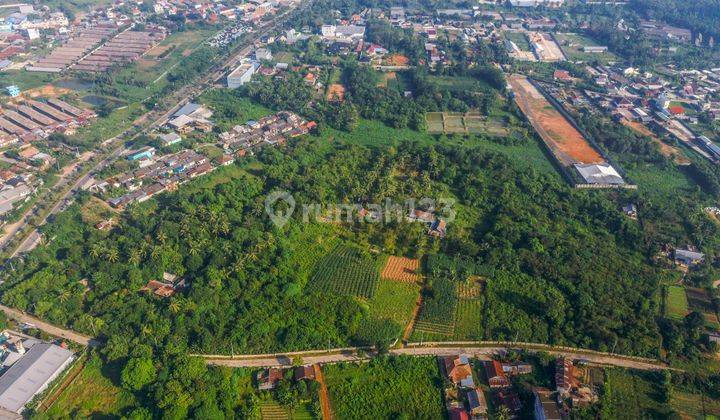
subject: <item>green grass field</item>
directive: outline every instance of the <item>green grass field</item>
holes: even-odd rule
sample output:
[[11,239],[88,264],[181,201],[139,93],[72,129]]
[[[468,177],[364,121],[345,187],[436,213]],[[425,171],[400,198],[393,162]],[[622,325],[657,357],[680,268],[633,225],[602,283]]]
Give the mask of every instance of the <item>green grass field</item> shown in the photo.
[[368,363],[328,365],[324,370],[332,407],[336,417],[340,419],[395,419],[399,418],[422,419],[444,419],[444,411],[442,403],[442,381],[437,361],[434,357],[411,357],[401,356],[375,359]]
[[272,111],[262,106],[255,103],[248,98],[236,95],[234,91],[223,89],[214,89],[208,91],[201,95],[198,101],[206,105],[214,112],[213,119],[221,130],[230,130],[234,125],[243,124],[250,120],[256,120],[273,113]]
[[319,292],[330,292],[345,295],[372,298],[376,292],[379,275],[375,260],[370,256],[358,248],[345,246],[338,246],[319,263],[316,271],[309,283],[309,290]]
[[583,47],[590,46],[599,46],[599,44],[590,38],[574,33],[556,33],[555,36],[560,44],[563,51],[570,61],[598,61],[602,63],[607,63],[613,61],[617,61],[618,57],[609,52],[597,53],[588,53],[583,51]]
[[414,283],[382,279],[379,282],[376,294],[370,302],[370,308],[369,315],[374,318],[379,319],[392,319],[400,325],[405,326],[410,322],[420,290],[420,286]]
[[666,418],[669,407],[658,400],[661,391],[659,387],[660,381],[657,374],[633,372],[620,369],[609,369],[606,376],[605,393],[602,403],[608,406],[608,410],[613,414],[612,418],[638,419],[643,418]]
[[113,370],[107,371],[109,366],[103,366],[100,360],[96,358],[90,358],[80,374],[75,379],[63,392],[53,405],[44,413],[37,418],[63,418],[67,417],[74,418],[110,418],[126,408],[135,405],[135,396],[116,385],[112,377],[119,376],[119,372]]
[[532,51],[531,46],[528,41],[524,33],[520,32],[508,32],[510,31],[504,33],[505,38],[515,43],[520,50],[525,51]]
[[685,317],[688,312],[688,302],[685,290],[683,287],[674,285],[667,288],[666,307],[666,316],[672,319],[681,320]]

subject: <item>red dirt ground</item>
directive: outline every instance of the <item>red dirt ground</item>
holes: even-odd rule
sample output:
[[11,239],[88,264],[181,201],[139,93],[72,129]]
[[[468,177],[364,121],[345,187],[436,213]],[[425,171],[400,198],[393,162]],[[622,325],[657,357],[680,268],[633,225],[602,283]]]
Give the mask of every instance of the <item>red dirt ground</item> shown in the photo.
[[420,279],[420,275],[418,274],[419,264],[419,260],[401,257],[390,256],[381,274],[381,277],[386,279],[407,282],[415,282]]
[[548,145],[560,162],[566,165],[581,163],[587,164],[596,163],[605,163],[605,159],[590,145],[580,132],[576,129],[545,98],[524,76],[514,75],[509,78],[509,82],[515,94],[515,101],[543,140]]

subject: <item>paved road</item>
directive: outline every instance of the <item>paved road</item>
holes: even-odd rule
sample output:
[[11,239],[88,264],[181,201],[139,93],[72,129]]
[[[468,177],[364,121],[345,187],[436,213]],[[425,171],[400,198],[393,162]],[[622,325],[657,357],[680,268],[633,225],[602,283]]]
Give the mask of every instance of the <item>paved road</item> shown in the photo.
[[94,340],[91,338],[78,333],[49,324],[35,317],[18,310],[0,304],[0,310],[6,314],[9,317],[19,322],[33,325],[40,330],[54,336],[61,337],[79,344],[86,346],[94,344]]
[[[37,200],[39,201],[33,205],[15,222],[4,227],[4,235],[0,239],[0,250],[4,249],[7,244],[28,224],[28,220],[37,209],[37,207],[41,200]],[[73,170],[69,170],[67,169],[76,167],[78,164],[88,160],[93,155],[85,153],[80,158],[64,168],[60,176],[60,179],[53,185],[52,189],[61,189],[70,181]]]
[[[542,349],[542,351],[555,356],[564,356],[579,360],[584,360],[591,364],[605,366],[611,366],[643,370],[661,370],[670,369],[666,364],[660,361],[640,361],[626,356],[603,354],[592,354],[595,352],[556,350],[550,350]],[[471,347],[433,344],[432,346],[423,346],[393,349],[389,352],[396,355],[433,356],[456,355],[461,353],[469,354],[482,360],[489,360],[492,356],[506,352],[511,349],[518,349],[524,346],[503,347],[491,346]],[[245,356],[236,356],[237,358],[219,358],[211,356],[205,357],[209,364],[236,367],[275,367],[292,366],[292,357],[283,354],[263,355],[259,357]],[[304,364],[329,364],[343,362],[354,362],[368,360],[367,356],[359,356],[355,351],[348,350],[339,352],[322,353],[322,351],[312,351],[305,355],[301,355]],[[537,348],[527,346],[527,351],[537,351]]]
[[[109,155],[102,160],[92,169],[76,180],[76,182],[65,193],[61,195],[51,209],[42,219],[37,226],[17,247],[11,255],[11,258],[14,258],[33,249],[37,245],[40,235],[38,229],[46,223],[50,217],[57,214],[63,210],[66,206],[67,201],[91,178],[93,173],[106,167],[111,162],[127,150],[123,146],[117,148]],[[66,181],[63,186],[67,184]]]

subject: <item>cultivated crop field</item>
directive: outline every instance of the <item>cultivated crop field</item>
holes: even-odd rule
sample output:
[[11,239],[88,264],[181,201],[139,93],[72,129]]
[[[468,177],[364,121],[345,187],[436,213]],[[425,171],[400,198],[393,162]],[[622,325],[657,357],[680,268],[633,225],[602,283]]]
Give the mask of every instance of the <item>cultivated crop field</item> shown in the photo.
[[416,304],[420,291],[420,286],[411,282],[401,282],[385,279],[380,279],[376,294],[370,302],[370,308],[369,315],[376,319],[390,319],[396,322],[400,325],[405,326],[411,321]]
[[309,284],[309,290],[321,292],[326,291],[344,295],[372,298],[376,291],[379,275],[373,258],[361,250],[353,247],[339,246],[323,258]]
[[413,338],[427,339],[436,335],[445,336],[452,336],[455,328],[455,317],[457,302],[458,302],[455,281],[440,277],[433,280],[432,287],[429,294],[424,299],[418,317],[413,334]]
[[583,136],[558,110],[554,108],[536,87],[532,85],[526,77],[517,74],[507,78],[515,95],[515,101],[543,140],[556,157],[565,167],[578,163],[591,164],[605,163],[605,159],[588,142]]
[[460,113],[448,112],[430,112],[426,114],[427,127],[428,133],[435,134],[485,134],[493,136],[505,136],[510,133],[506,125],[497,119],[490,119],[477,112]]
[[407,282],[415,282],[420,280],[419,267],[419,260],[402,257],[390,256],[381,274],[381,278],[386,279]]
[[700,312],[704,315],[708,326],[715,329],[720,328],[720,324],[710,296],[704,289],[687,287],[686,290],[686,295],[688,304],[691,309]]

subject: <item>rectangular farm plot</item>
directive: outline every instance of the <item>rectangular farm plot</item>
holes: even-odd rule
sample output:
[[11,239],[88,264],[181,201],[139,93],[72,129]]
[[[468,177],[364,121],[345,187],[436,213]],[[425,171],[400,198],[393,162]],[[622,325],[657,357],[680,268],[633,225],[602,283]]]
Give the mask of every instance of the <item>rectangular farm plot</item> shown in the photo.
[[345,246],[339,246],[321,260],[314,275],[308,285],[310,291],[319,292],[330,292],[345,295],[372,298],[376,290],[379,277],[374,258],[359,249]]
[[438,338],[440,339],[450,337],[454,334],[456,309],[458,301],[455,281],[444,278],[435,278],[432,284],[423,300],[413,332],[413,339],[430,340]]
[[386,279],[407,282],[415,282],[420,280],[419,268],[420,264],[418,259],[413,259],[401,257],[390,256],[381,274],[381,278]]
[[682,286],[668,286],[665,306],[666,308],[666,316],[673,319],[680,320],[686,316],[688,312],[688,301],[685,290]]
[[396,322],[400,325],[405,326],[411,321],[413,314],[420,292],[420,286],[414,283],[406,282],[401,282],[385,279],[380,279],[376,294],[370,302],[370,309],[369,314],[372,318],[379,319],[390,319]]
[[426,114],[427,129],[428,133],[433,134],[487,134],[493,136],[505,136],[510,133],[505,124],[501,121],[483,116],[476,112],[461,113],[445,112],[430,112]]

